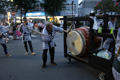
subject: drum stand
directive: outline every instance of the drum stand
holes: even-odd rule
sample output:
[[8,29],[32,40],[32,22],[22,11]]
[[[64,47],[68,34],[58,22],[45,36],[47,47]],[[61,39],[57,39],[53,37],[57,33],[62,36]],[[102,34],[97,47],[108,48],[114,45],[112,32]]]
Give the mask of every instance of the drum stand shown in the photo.
[[[98,52],[103,49],[95,50],[95,45],[94,47],[95,43],[94,38],[95,36],[102,37],[104,41],[106,38],[113,38],[113,34],[110,34],[110,30],[107,30],[108,24],[108,17],[120,17],[120,15],[105,15],[107,14],[100,16],[96,16],[96,17],[104,20],[104,25],[102,31],[102,33],[98,33],[98,31],[95,31],[92,29],[93,25],[93,21],[89,16],[87,17],[77,17],[67,18],[67,16],[63,16],[65,17],[60,19],[60,20],[64,20],[64,27],[63,27],[66,31],[67,29],[67,21],[74,21],[78,22],[75,24],[77,25],[76,28],[80,27],[79,26],[79,21],[89,21],[90,25],[90,31],[89,29],[90,35],[89,33],[90,38],[89,51],[90,49],[89,54],[87,57],[78,57],[80,58],[74,57],[75,56],[69,54],[70,52],[69,53],[67,49],[66,40],[67,35],[68,34],[64,33],[64,57],[68,59],[66,60],[70,61],[68,62],[71,63],[71,59],[74,59],[89,65],[90,66],[94,67],[94,68],[98,69],[107,74],[109,78],[112,76],[112,66],[114,57],[115,53],[114,55],[115,47],[115,42],[114,40],[111,46],[111,50],[110,50],[113,54],[112,53],[112,58],[109,60],[101,58],[96,56],[97,52]],[[114,30],[115,38],[117,34],[117,30]],[[90,16],[93,15],[91,16],[95,16],[95,14],[90,14]],[[96,54],[93,54],[94,53]]]

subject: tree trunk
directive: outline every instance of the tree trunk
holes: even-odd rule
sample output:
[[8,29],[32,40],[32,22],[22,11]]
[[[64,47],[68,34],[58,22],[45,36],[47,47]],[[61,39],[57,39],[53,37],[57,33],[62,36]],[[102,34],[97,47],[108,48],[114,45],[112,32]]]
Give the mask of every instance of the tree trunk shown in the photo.
[[22,22],[22,7],[20,10],[21,14],[20,13],[21,20],[21,24]]
[[54,20],[54,15],[53,18],[53,23],[55,23]]
[[24,13],[24,17],[26,17],[26,13]]
[[48,16],[46,16],[46,23],[48,20]]
[[5,22],[5,15],[4,13],[4,18],[3,22]]
[[26,17],[26,13],[29,11],[24,10],[24,17]]

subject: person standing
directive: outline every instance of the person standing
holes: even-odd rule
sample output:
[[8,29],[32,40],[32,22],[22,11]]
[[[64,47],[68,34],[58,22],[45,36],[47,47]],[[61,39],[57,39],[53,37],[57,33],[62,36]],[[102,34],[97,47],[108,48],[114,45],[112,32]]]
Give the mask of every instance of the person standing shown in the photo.
[[[108,50],[111,42],[113,42],[113,39],[111,38],[107,38],[104,43],[103,46],[103,48],[104,50]],[[115,29],[115,22],[114,18],[111,18],[111,21],[108,22],[108,29],[112,29],[111,28]]]
[[34,26],[35,27],[35,31],[38,31],[38,23],[39,22],[35,21]]
[[13,32],[13,39],[16,40],[17,39],[16,30],[16,25],[13,21],[11,24]]
[[62,28],[58,27],[54,25],[50,22],[47,22],[46,26],[43,30],[42,33],[47,35],[49,36],[42,36],[43,44],[42,48],[43,46],[43,52],[42,56],[43,62],[42,68],[43,70],[46,66],[47,58],[47,52],[49,49],[50,59],[51,61],[49,62],[53,65],[57,65],[54,61],[55,47],[56,46],[53,40],[55,36],[56,32],[61,32],[59,33],[66,32],[67,34],[67,31]]
[[41,19],[38,24],[38,28],[41,33],[41,23],[42,25]]
[[[106,51],[108,51],[111,43],[113,42],[113,38],[108,38],[104,41],[103,45],[103,49]],[[108,27],[109,31],[111,29],[115,30],[113,29],[116,29],[116,26],[114,18],[110,18],[112,19],[108,22]],[[105,78],[106,74],[102,72],[99,74],[99,78],[102,80],[104,80],[106,77]]]
[[63,21],[61,21],[60,26],[62,29],[63,27]]
[[5,42],[8,42],[9,36],[9,27],[7,23],[4,23],[4,29],[6,30],[4,30],[6,34],[5,38]]
[[10,56],[12,55],[8,54],[7,47],[4,40],[3,39],[4,36],[6,36],[6,34],[4,30],[4,27],[0,25],[0,43],[2,46],[4,50],[5,56]]
[[34,53],[33,50],[31,38],[31,31],[33,28],[30,23],[27,22],[27,18],[25,16],[23,19],[24,22],[20,25],[19,30],[20,32],[20,28],[22,30],[23,38],[24,45],[25,49],[26,50],[25,55],[28,55],[29,54],[27,44],[28,43],[31,51],[31,55],[36,55],[35,51]]
[[120,80],[120,29],[119,27],[116,40],[115,49],[115,57],[114,58],[112,70],[113,76],[115,80]]
[[42,20],[41,22],[41,27],[40,25],[41,29],[41,33],[45,25],[44,24]]
[[116,39],[115,50],[115,54],[113,64],[112,70],[113,76],[115,80],[120,80],[120,29],[119,27]]

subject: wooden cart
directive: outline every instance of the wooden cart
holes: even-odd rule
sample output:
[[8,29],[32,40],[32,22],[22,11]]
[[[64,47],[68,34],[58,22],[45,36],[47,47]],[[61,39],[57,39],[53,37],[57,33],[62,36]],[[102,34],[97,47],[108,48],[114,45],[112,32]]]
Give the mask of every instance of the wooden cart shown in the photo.
[[[80,27],[79,26],[79,22],[82,21],[88,21],[90,23],[89,36],[90,37],[89,42],[90,43],[89,46],[89,50],[90,50],[88,54],[88,56],[84,57],[80,57],[78,58],[77,56],[77,58],[69,54],[67,50],[66,39],[67,35],[68,34],[64,33],[64,57],[68,59],[69,62],[71,62],[71,59],[74,59],[84,63],[88,64],[88,65],[100,70],[108,75],[109,79],[112,75],[112,67],[114,56],[115,46],[115,42],[114,40],[110,46],[110,50],[109,50],[112,54],[112,58],[109,60],[99,57],[98,57],[94,54],[98,54],[96,53],[98,52],[102,49],[99,49],[95,50],[95,45],[94,47],[95,42],[94,41],[94,37],[99,36],[97,37],[102,37],[104,41],[107,38],[113,38],[113,34],[110,34],[110,30],[107,30],[108,24],[108,18],[111,17],[120,17],[120,15],[110,15],[104,14],[106,15],[97,16],[95,17],[102,19],[103,19],[104,23],[103,30],[102,28],[102,33],[98,33],[98,31],[93,30],[93,25],[94,21],[88,16],[82,17],[77,17],[67,18],[67,16],[64,16],[64,18],[59,19],[64,21],[64,23],[63,27],[66,31],[67,29],[67,22],[70,21],[75,21],[76,23],[76,28]],[[114,29],[115,38],[117,34],[117,29],[115,31]],[[90,14],[90,16],[94,16],[96,14],[91,13],[93,14]]]

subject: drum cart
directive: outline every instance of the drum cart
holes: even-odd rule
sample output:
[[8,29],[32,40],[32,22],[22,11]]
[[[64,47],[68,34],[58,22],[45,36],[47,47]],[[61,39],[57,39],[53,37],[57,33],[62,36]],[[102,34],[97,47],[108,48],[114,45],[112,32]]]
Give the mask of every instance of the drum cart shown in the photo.
[[[68,34],[64,33],[64,57],[68,59],[69,62],[71,62],[71,59],[74,59],[89,65],[90,66],[94,67],[94,68],[98,69],[107,74],[109,78],[112,76],[112,67],[114,56],[115,46],[115,42],[114,40],[110,46],[110,50],[109,50],[112,54],[112,58],[109,60],[99,57],[96,56],[97,52],[101,51],[102,49],[103,48],[95,50],[95,46],[94,37],[99,36],[97,37],[102,37],[104,41],[107,38],[113,38],[113,34],[110,34],[110,30],[107,30],[108,24],[108,18],[111,17],[120,17],[120,15],[108,15],[106,14],[101,16],[95,16],[98,18],[103,19],[104,23],[103,30],[102,28],[102,33],[97,33],[99,32],[92,29],[94,21],[93,23],[93,21],[89,16],[81,17],[77,17],[67,18],[67,16],[64,16],[64,18],[59,19],[64,21],[64,27],[63,27],[66,31],[67,29],[67,21],[76,21],[76,27],[77,29],[79,25],[79,21],[89,21],[90,25],[89,34],[90,38],[89,36],[90,40],[89,38],[89,52],[88,56],[84,57],[76,57],[72,55],[70,55],[67,49],[66,40],[67,35]],[[116,38],[117,32],[117,30],[114,30],[114,34]],[[96,15],[92,13],[92,14],[89,15],[91,16]]]

